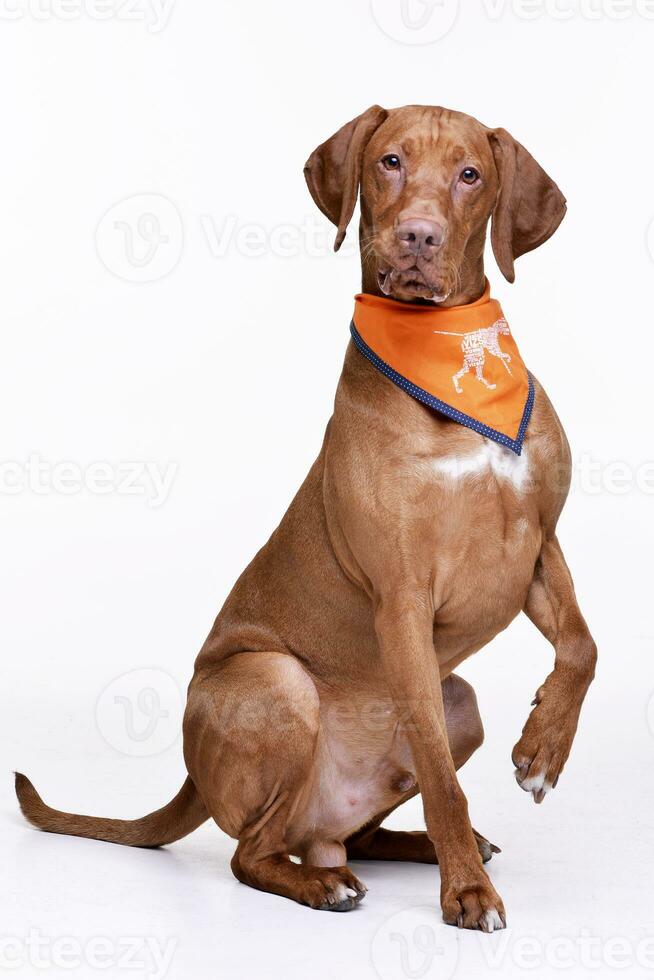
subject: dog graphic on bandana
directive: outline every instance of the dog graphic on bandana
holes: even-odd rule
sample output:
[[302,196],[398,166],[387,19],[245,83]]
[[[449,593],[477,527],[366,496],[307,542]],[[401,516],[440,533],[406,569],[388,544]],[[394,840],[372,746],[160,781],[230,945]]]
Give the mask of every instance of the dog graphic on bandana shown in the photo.
[[490,389],[495,389],[496,385],[490,382],[484,377],[483,372],[487,352],[501,360],[508,373],[512,374],[509,365],[512,357],[501,350],[499,342],[499,334],[509,335],[510,331],[506,320],[502,318],[495,321],[491,326],[466,333],[456,333],[444,331],[434,331],[434,334],[462,337],[461,349],[463,353],[463,367],[451,377],[457,394],[462,394],[463,390],[459,382],[470,370],[474,370],[478,381]]

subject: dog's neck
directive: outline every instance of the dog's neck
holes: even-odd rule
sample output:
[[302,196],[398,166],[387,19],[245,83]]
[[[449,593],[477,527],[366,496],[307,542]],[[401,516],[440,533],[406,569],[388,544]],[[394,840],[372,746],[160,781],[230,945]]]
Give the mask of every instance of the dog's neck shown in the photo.
[[[458,288],[448,296],[447,300],[438,305],[444,308],[472,303],[480,298],[484,292],[486,280],[484,269],[483,246],[482,242],[482,248],[473,255],[465,256],[460,270]],[[378,296],[384,295],[379,286],[377,263],[373,260],[364,260],[362,255],[362,292]],[[425,301],[414,301],[423,303]]]

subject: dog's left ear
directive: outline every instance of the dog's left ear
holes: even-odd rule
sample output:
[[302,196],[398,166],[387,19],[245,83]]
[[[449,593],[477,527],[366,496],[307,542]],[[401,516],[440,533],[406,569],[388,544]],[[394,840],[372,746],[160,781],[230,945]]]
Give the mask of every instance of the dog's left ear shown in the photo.
[[491,240],[493,251],[500,270],[509,282],[515,282],[514,259],[544,243],[553,235],[565,215],[566,207],[565,198],[557,186],[525,148],[503,128],[489,131],[489,137],[500,182],[498,196],[492,217]]
[[363,155],[366,145],[377,128],[387,118],[387,111],[375,104],[359,116],[347,123],[325,142],[314,150],[304,167],[305,178],[314,201],[319,208],[338,228],[333,250],[338,251],[343,241],[357,201],[361,176]]

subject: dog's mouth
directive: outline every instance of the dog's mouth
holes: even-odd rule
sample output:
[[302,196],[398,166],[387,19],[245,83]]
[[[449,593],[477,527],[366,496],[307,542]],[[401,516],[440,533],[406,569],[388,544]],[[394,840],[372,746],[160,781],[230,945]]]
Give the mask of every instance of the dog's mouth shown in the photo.
[[432,281],[426,272],[421,269],[417,263],[406,269],[402,270],[388,263],[380,262],[377,273],[379,287],[383,295],[405,301],[426,301],[430,303],[439,304],[446,301],[451,292],[444,281],[439,280]]

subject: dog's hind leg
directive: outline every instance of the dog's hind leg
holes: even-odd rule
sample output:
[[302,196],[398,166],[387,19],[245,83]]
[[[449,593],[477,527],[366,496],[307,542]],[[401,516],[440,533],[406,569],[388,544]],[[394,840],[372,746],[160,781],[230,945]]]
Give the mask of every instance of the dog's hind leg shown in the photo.
[[[347,860],[382,860],[434,864],[438,864],[435,848],[425,831],[397,831],[378,826],[392,811],[388,811],[346,842]],[[483,863],[487,863],[495,853],[500,853],[501,849],[473,829],[475,839]]]
[[[391,860],[438,864],[434,847],[425,831],[395,831],[379,826],[391,811],[389,810],[346,841],[347,858],[353,860]],[[460,769],[483,742],[484,732],[474,690],[470,684],[452,673],[442,684],[448,740],[456,770]],[[490,860],[494,853],[500,853],[500,849],[477,832],[473,830],[479,852],[484,863]]]
[[340,848],[338,866],[322,867],[294,863],[290,858],[289,830],[294,815],[301,813],[312,791],[314,780],[314,759],[320,724],[318,692],[311,678],[296,658],[283,653],[238,653],[214,671],[195,678],[191,686],[184,728],[185,754],[188,769],[198,779],[198,789],[210,814],[224,831],[239,841],[231,866],[236,877],[245,884],[289,898],[317,909],[343,911],[353,908],[365,894],[365,888],[344,864],[345,850]]

